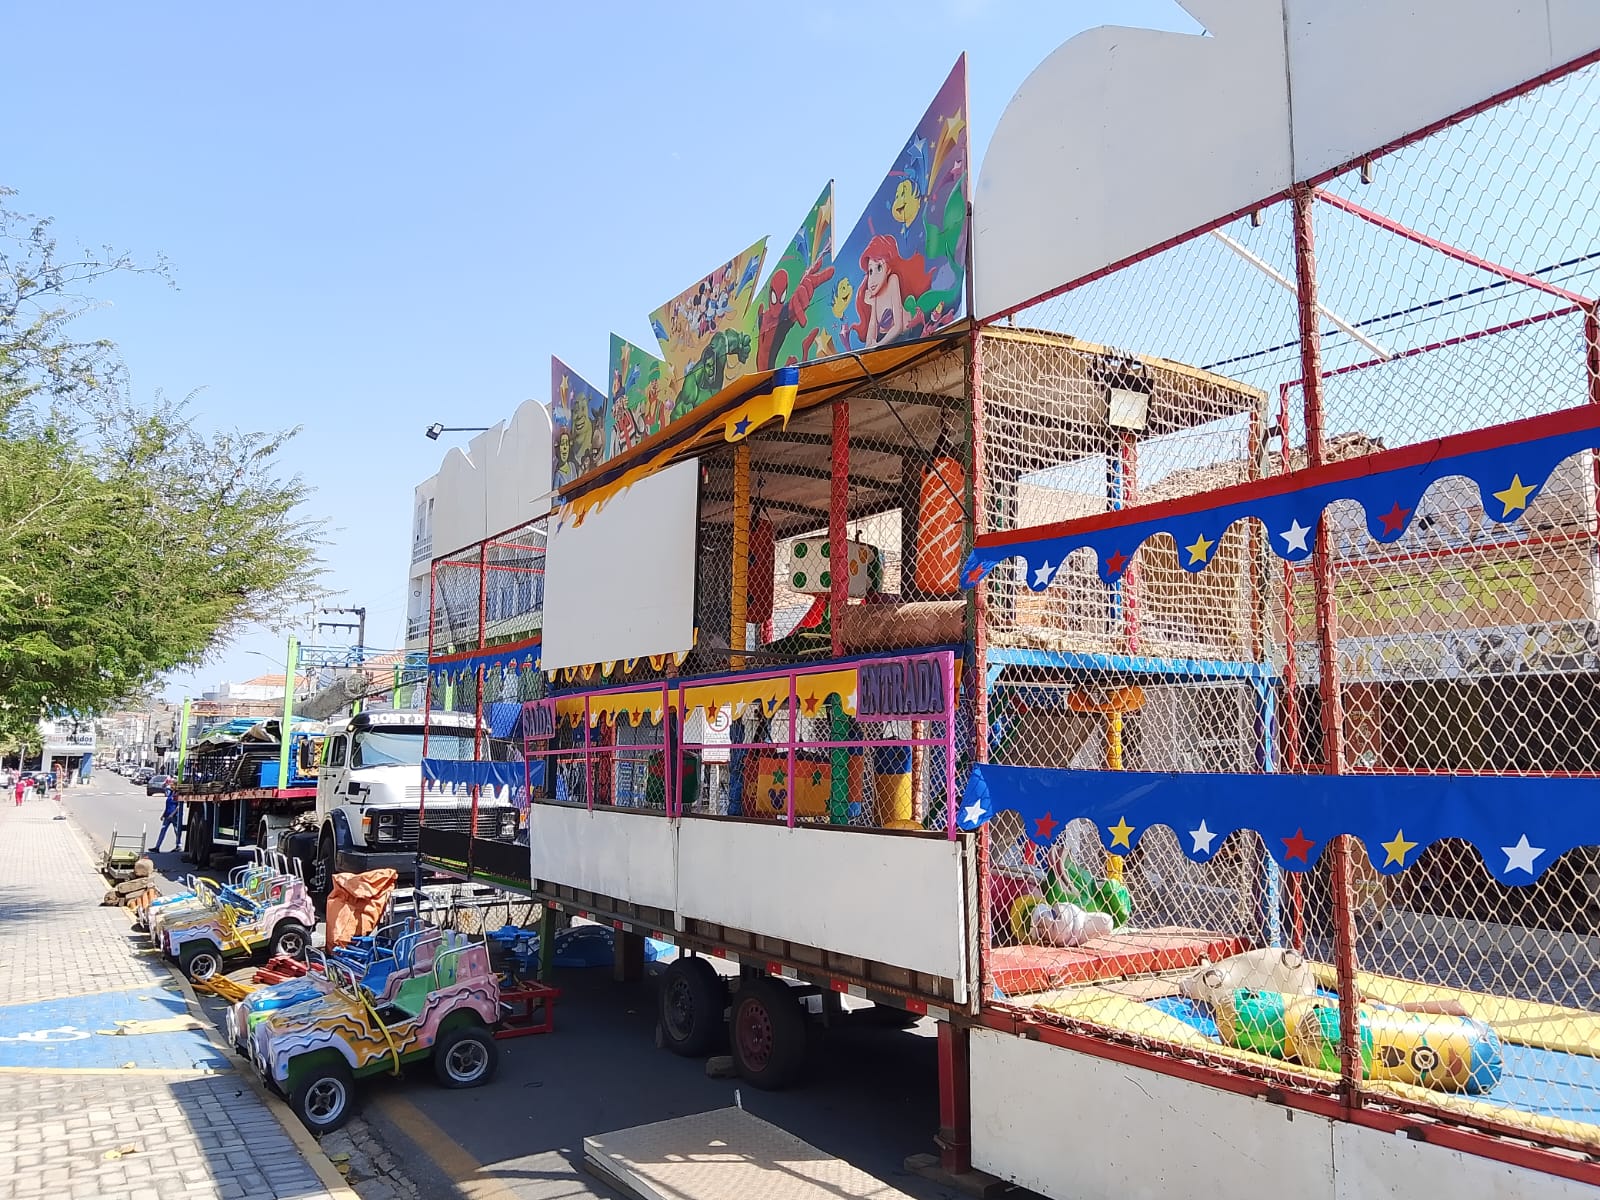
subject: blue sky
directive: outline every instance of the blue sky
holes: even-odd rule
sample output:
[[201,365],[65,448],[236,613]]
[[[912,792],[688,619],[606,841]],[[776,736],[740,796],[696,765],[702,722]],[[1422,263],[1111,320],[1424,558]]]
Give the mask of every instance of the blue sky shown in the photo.
[[[311,511],[330,517],[327,584],[370,612],[369,644],[402,644],[412,485],[436,470],[443,449],[420,435],[429,422],[487,426],[529,396],[546,401],[551,353],[599,380],[611,330],[649,346],[648,311],[763,234],[781,246],[826,180],[835,178],[841,227],[848,228],[958,54],[968,51],[972,138],[978,161],[1005,104],[1034,65],[1076,31],[1105,22],[1197,31],[1174,1],[929,0],[918,5],[348,5],[89,4],[16,6],[7,16],[7,89],[33,116],[9,122],[0,182],[20,190],[19,207],[56,218],[63,238],[170,257],[179,287],[136,278],[112,282],[81,330],[119,343],[138,398],[195,391],[202,424],[259,428],[303,424],[291,463],[316,488]],[[169,680],[168,695],[261,673],[283,654],[279,635],[246,636],[199,671]]]

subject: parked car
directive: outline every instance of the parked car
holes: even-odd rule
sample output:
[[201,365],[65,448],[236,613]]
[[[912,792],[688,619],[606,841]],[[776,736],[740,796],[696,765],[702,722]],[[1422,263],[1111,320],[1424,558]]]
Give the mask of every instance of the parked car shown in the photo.
[[164,774],[152,774],[145,782],[146,795],[152,795],[164,792],[169,785],[175,785],[177,781],[176,777]]
[[146,783],[154,773],[152,769],[147,767],[140,767],[135,769],[130,778],[135,785]]

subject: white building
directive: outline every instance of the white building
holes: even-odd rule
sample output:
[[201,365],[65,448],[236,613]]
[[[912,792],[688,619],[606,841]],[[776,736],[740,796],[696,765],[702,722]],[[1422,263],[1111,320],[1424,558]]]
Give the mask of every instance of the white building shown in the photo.
[[[416,486],[408,588],[406,648],[426,649],[429,641],[430,571],[433,558],[474,546],[488,537],[515,528],[548,512],[552,502],[552,425],[547,407],[532,399],[519,405],[510,418],[473,437],[465,449],[453,447],[447,451],[437,473]],[[488,608],[493,608],[497,585],[515,585],[518,580],[491,580]]]

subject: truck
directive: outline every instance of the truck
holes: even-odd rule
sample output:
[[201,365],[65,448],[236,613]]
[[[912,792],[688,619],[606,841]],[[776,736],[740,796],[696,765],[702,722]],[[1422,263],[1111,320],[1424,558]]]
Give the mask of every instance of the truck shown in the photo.
[[[276,832],[271,814],[265,816],[260,837],[276,839],[277,848],[300,865],[314,895],[326,897],[335,874],[392,868],[408,879],[415,867],[418,838],[424,809],[421,768],[425,744],[430,757],[472,759],[475,751],[473,714],[366,711],[326,724],[316,748],[313,828],[300,820],[293,831]],[[472,802],[468,796],[443,792],[426,798],[427,825],[464,833],[473,830]],[[486,800],[477,806],[477,828],[483,836],[515,838],[519,814],[511,803]],[[491,752],[504,755],[510,752],[500,743],[490,743]]]
[[316,788],[314,749],[324,729],[320,722],[290,721],[289,777],[279,781],[282,719],[256,720],[240,719],[213,728],[197,741],[185,758],[174,792],[185,807],[183,860],[208,866],[215,855],[234,856],[248,844],[265,846],[315,804]]

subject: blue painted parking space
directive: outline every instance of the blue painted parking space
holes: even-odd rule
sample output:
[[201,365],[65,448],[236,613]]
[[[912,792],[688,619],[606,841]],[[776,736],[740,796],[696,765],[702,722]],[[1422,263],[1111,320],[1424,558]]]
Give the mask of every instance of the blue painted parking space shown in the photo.
[[118,1022],[150,1022],[190,1016],[182,994],[157,987],[143,987],[0,1007],[0,1067],[40,1069],[104,1069],[127,1068],[179,1070],[228,1070],[228,1057],[216,1049],[200,1029],[117,1034]]

